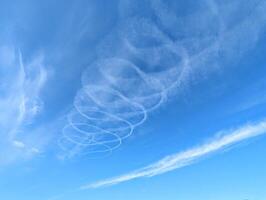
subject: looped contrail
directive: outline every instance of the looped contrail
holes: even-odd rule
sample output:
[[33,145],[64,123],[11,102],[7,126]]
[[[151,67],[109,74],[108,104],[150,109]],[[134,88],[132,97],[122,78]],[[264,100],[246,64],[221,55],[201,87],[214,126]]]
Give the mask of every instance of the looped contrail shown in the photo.
[[[87,67],[82,76],[82,87],[76,95],[74,102],[74,109],[68,114],[68,123],[63,129],[63,135],[59,142],[60,145],[70,156],[83,154],[107,153],[119,147],[124,139],[132,135],[135,128],[143,124],[148,117],[148,113],[158,108],[161,104],[167,100],[169,92],[181,86],[185,80],[190,67],[190,60],[194,57],[198,56],[195,51],[193,56],[187,51],[187,47],[183,44],[174,40],[171,35],[167,34],[165,30],[168,26],[163,27],[163,16],[165,14],[154,9],[162,23],[158,25],[154,22],[146,18],[136,17],[129,18],[126,22],[120,25],[117,30],[119,40],[116,44],[117,48],[113,50],[113,53],[107,52],[108,56],[101,56],[89,66]],[[107,46],[100,51],[110,51]],[[199,39],[197,44],[201,45],[202,41]],[[192,38],[186,38],[183,40],[194,39]],[[212,46],[213,42],[208,45]]]

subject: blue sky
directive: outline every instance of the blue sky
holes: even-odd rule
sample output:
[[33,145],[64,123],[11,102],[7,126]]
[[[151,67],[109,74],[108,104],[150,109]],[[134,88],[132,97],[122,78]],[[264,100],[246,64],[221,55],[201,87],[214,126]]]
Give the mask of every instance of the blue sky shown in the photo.
[[98,200],[111,199],[120,200],[151,199],[155,200],[176,199],[196,200],[200,199],[211,200],[257,200],[266,199],[266,160],[265,156],[266,134],[266,25],[266,0],[254,0],[236,1],[205,0],[201,1],[189,0],[164,1],[160,0],[116,0],[108,1],[98,0],[65,2],[61,0],[55,1],[12,1],[0,0],[0,136],[0,198],[10,200]]

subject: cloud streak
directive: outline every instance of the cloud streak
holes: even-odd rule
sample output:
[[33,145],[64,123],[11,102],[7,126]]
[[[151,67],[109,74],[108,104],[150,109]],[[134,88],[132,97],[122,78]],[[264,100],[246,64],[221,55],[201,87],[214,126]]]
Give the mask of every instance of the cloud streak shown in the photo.
[[217,135],[221,135],[223,136],[218,136],[208,142],[201,145],[166,157],[152,164],[140,169],[120,176],[86,185],[81,186],[80,189],[90,189],[113,185],[128,181],[139,178],[144,178],[151,177],[184,167],[192,164],[199,160],[199,159],[211,154],[225,149],[245,140],[250,139],[257,136],[262,135],[266,133],[266,119],[255,124],[248,124],[238,128],[228,131],[223,131],[218,133]]

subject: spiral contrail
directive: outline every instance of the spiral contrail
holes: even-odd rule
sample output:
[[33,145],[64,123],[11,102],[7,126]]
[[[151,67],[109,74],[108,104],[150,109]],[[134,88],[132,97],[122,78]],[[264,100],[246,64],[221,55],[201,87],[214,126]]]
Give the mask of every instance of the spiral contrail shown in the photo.
[[[220,16],[219,6],[213,1],[204,1],[205,7],[181,17],[174,13],[161,0],[155,0],[150,3],[153,11],[155,20],[150,18],[136,15],[123,20],[107,38],[100,47],[100,54],[97,59],[86,68],[82,76],[82,88],[76,93],[73,110],[67,115],[68,123],[63,129],[62,138],[58,141],[61,148],[71,156],[76,155],[85,155],[99,153],[109,153],[120,146],[123,140],[133,134],[134,130],[145,122],[150,112],[157,109],[167,100],[170,93],[185,84],[189,76],[193,71],[205,69],[203,65],[215,65],[217,56],[226,56],[236,42],[226,46],[240,29],[247,26],[247,20],[226,30],[226,21]],[[199,24],[194,24],[196,19]]]

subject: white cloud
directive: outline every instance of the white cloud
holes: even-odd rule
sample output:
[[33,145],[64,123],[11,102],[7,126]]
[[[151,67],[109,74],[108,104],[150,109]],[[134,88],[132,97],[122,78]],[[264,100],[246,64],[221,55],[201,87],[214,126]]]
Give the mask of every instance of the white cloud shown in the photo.
[[266,133],[266,119],[258,123],[245,125],[239,128],[228,131],[224,131],[217,134],[223,136],[216,137],[208,142],[196,147],[174,154],[166,157],[150,165],[140,169],[120,176],[105,180],[94,183],[81,186],[80,189],[86,189],[95,188],[114,185],[123,182],[128,181],[139,178],[146,177],[150,177],[162,174],[192,164],[199,159],[209,154],[217,152],[233,145],[237,143]]
[[38,113],[40,113],[43,107],[43,103],[40,97],[43,88],[47,80],[47,73],[43,63],[43,56],[37,56],[26,62],[25,61],[20,51],[11,46],[0,47],[0,74],[1,78],[0,83],[0,115],[1,141],[0,152],[10,152],[8,159],[4,153],[0,153],[0,164],[15,160],[19,157],[27,156],[38,151],[32,149],[32,145],[29,145],[24,139],[26,136],[24,130],[27,125],[32,122]]
[[14,146],[19,149],[23,149],[27,151],[28,154],[32,154],[33,156],[33,154],[37,154],[41,153],[39,149],[35,147],[30,147],[23,142],[18,140],[14,140],[13,142],[13,146]]
[[18,148],[22,148],[21,149],[25,148],[25,144],[23,142],[16,140],[14,140],[13,143],[14,146]]

